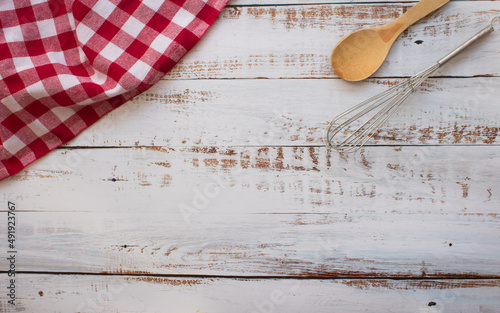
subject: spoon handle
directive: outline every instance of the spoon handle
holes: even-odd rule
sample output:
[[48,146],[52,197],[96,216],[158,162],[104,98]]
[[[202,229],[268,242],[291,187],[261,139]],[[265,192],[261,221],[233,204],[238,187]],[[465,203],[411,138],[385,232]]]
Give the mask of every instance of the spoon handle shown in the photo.
[[396,21],[403,24],[405,29],[416,22],[444,5],[451,0],[422,0],[419,2],[400,17]]

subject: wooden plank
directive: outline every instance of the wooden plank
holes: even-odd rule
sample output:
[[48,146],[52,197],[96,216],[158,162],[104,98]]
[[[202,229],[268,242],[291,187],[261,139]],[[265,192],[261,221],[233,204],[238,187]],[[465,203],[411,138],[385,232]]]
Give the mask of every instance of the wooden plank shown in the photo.
[[[500,259],[499,218],[494,214],[412,214],[398,213],[376,214],[360,213],[289,214],[197,213],[191,210],[188,220],[182,214],[168,213],[150,213],[147,208],[149,204],[145,199],[143,213],[127,212],[125,207],[123,213],[97,212],[32,212],[18,213],[17,247],[19,260],[16,264],[17,271],[66,272],[132,274],[198,275],[252,277],[331,277],[440,278],[499,278]],[[0,262],[1,268],[8,268],[8,262],[4,257]],[[106,203],[113,203],[112,199],[105,199]],[[202,211],[211,211],[209,207]]]
[[[399,16],[413,4],[385,4],[345,4],[231,7],[224,9],[219,19],[196,46],[165,78],[171,79],[226,78],[254,78],[258,77],[275,78],[309,78],[334,77],[329,58],[333,47],[343,36],[361,28],[379,25],[390,21]],[[492,18],[500,13],[500,1],[454,1],[411,27],[395,43],[385,63],[375,75],[377,77],[391,77],[410,76],[429,66],[486,26]],[[498,54],[500,47],[499,35],[495,32],[463,53],[440,70],[438,75],[447,76],[500,75],[500,64]]]
[[[17,204],[19,225],[18,244],[23,258],[18,264],[19,270],[45,271],[256,276],[381,277],[485,277],[498,276],[500,265],[499,164],[500,146],[486,147],[442,147],[366,148],[361,153],[343,156],[328,153],[322,148],[243,148],[169,149],[159,148],[58,150],[17,175],[0,182],[2,203],[13,202]],[[7,268],[6,259],[0,261],[0,267]],[[6,225],[0,224],[3,234]]]
[[[179,213],[178,202],[191,203],[195,188],[202,190],[207,186],[217,185],[221,187],[217,197],[226,199],[217,205],[211,204],[210,213],[360,213],[405,213],[437,214],[498,213],[500,187],[498,174],[500,147],[429,147],[366,147],[358,153],[341,155],[316,147],[228,147],[88,149],[57,150],[12,177],[0,182],[0,201],[22,201],[21,210],[41,212],[142,212],[144,199],[148,199],[148,213],[159,212]],[[112,201],[112,205],[101,201]]]
[[[203,145],[226,146],[230,145],[285,146],[323,145],[323,131],[330,119],[350,107],[383,91],[400,80],[378,79],[355,84],[333,79],[299,79],[295,80],[222,80],[162,81],[147,92],[108,115],[66,146],[184,146]],[[499,129],[500,112],[497,107],[500,96],[500,78],[479,78],[461,79],[429,79],[386,124],[382,133],[367,143],[379,145],[479,145],[500,143]]]
[[[402,313],[427,312],[495,312],[500,305],[500,284],[498,280],[436,280],[406,281],[380,280],[309,280],[213,279],[144,277],[126,276],[88,276],[68,275],[19,275],[17,310],[23,311],[52,312],[57,304],[57,310],[63,312],[204,312],[237,312],[260,313],[283,312],[305,312],[314,308],[314,312],[365,312],[368,307],[370,312],[398,312]],[[4,302],[5,295],[1,294],[0,309],[4,312],[13,312],[12,307]]]

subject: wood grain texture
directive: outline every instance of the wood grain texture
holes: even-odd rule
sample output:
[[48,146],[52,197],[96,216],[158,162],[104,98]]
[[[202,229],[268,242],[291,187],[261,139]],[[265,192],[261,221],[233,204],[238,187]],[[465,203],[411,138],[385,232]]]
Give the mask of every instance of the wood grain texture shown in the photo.
[[[497,312],[500,305],[500,173],[499,119],[500,78],[475,76],[499,76],[499,32],[494,32],[445,67],[416,93],[378,136],[358,154],[341,155],[324,150],[321,139],[324,126],[334,115],[395,83],[398,77],[410,76],[434,62],[487,24],[491,17],[500,13],[499,1],[453,1],[402,34],[375,79],[353,85],[334,77],[328,58],[335,43],[347,33],[393,20],[415,4],[411,1],[387,1],[233,0],[196,48],[155,87],[102,119],[67,145],[56,150],[0,184],[0,219],[6,221],[7,201],[16,202],[18,258],[18,312],[259,312]],[[0,286],[5,289],[7,260],[2,256]],[[0,293],[0,312],[10,312],[5,292]],[[0,234],[6,235],[6,223],[0,221]],[[0,250],[7,251],[7,240],[0,240]]]
[[[500,305],[500,284],[498,280],[443,280],[403,281],[381,280],[313,280],[209,279],[145,277],[125,276],[116,277],[65,275],[23,275],[19,276],[21,294],[18,307],[20,311],[29,310],[36,307],[39,312],[53,312],[55,303],[60,312],[146,312],[211,313],[231,312],[252,313],[290,312],[305,312],[314,308],[314,312],[365,312],[368,307],[370,312],[392,312],[403,313],[426,312],[455,312],[482,313],[495,312]],[[0,308],[4,312],[12,312],[8,306],[2,302]]]
[[360,153],[347,156],[328,154],[324,148],[223,148],[208,147],[201,149],[147,148],[82,150],[89,155],[80,155],[82,149],[56,151],[32,168],[0,183],[2,202],[12,201],[17,205],[20,225],[18,242],[24,260],[18,264],[19,270],[39,271],[258,276],[350,277],[498,277],[500,272],[499,167],[500,147],[443,147],[367,148]]
[[[393,79],[379,79],[356,83],[352,83],[331,79],[301,79],[297,80],[222,80],[162,81],[147,92],[108,115],[66,146],[90,147],[95,146],[152,146],[187,147],[195,145],[227,146],[232,145],[268,146],[286,146],[323,145],[323,131],[330,119],[348,108],[385,90],[401,80]],[[369,145],[481,145],[500,144],[499,131],[500,110],[498,110],[500,94],[500,78],[429,79],[384,126],[382,132],[368,142]]]
[[[143,274],[256,277],[353,278],[360,277],[403,278],[499,278],[499,216],[485,214],[457,215],[433,214],[376,214],[364,215],[352,213],[296,214],[206,214],[191,210],[187,220],[183,214],[165,213],[149,213],[146,209],[141,213],[125,212],[119,213],[75,212],[19,213],[20,227],[18,245],[23,257],[17,264],[18,271],[125,274]],[[1,268],[7,268],[7,261],[1,260]]]
[[[311,78],[334,77],[329,58],[334,45],[344,36],[358,29],[380,25],[391,21],[405,12],[413,3],[407,4],[348,4],[247,7],[229,7],[224,9],[217,22],[197,45],[165,78],[170,79],[227,78]],[[486,26],[494,16],[500,14],[500,1],[452,2],[419,22],[403,33],[393,46],[386,62],[374,75],[378,77],[397,77],[413,75],[429,66]],[[479,42],[442,68],[436,75],[447,76],[499,75],[500,69],[497,53],[500,49],[500,33],[494,32],[486,39]]]
[[[369,147],[356,154],[340,155],[319,147],[229,147],[159,148],[79,149],[57,150],[17,175],[0,182],[2,201],[24,201],[19,210],[41,212],[142,212],[144,199],[148,200],[148,213],[179,213],[177,203],[182,202],[190,203],[194,195],[193,188],[204,189],[205,185],[221,185],[220,195],[239,202],[236,209],[224,201],[212,206],[208,212],[215,213],[373,213],[409,213],[466,215],[470,213],[498,214],[500,187],[498,174],[500,147],[442,147],[431,146],[427,147]],[[380,199],[378,207],[373,199]],[[114,205],[107,205],[108,198]],[[430,206],[425,210],[423,204]],[[87,194],[96,195],[89,198]]]

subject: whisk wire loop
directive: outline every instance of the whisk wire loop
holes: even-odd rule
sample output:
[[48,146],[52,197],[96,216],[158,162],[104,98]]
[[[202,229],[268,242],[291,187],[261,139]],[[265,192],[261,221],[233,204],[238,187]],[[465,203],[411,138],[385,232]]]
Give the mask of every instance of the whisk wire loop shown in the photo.
[[[376,95],[345,111],[332,120],[327,127],[325,134],[325,143],[327,147],[332,148],[340,152],[351,152],[355,151],[365,144],[397,110],[406,99],[433,73],[441,66],[437,63],[404,81],[391,87],[385,91]],[[333,140],[341,131],[349,130],[349,125],[356,121],[360,122],[360,118],[366,115],[375,110],[375,111],[367,121],[361,122],[361,126],[355,126],[355,129],[348,135],[334,143]]]

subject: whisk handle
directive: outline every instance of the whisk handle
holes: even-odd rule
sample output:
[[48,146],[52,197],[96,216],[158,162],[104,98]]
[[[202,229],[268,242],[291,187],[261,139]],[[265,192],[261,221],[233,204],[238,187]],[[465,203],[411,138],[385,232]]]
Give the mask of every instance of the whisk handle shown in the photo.
[[454,50],[442,58],[438,61],[436,62],[440,65],[444,64],[461,52],[479,39],[486,35],[490,33],[495,30],[491,24],[490,25],[486,27],[482,30],[466,41]]

